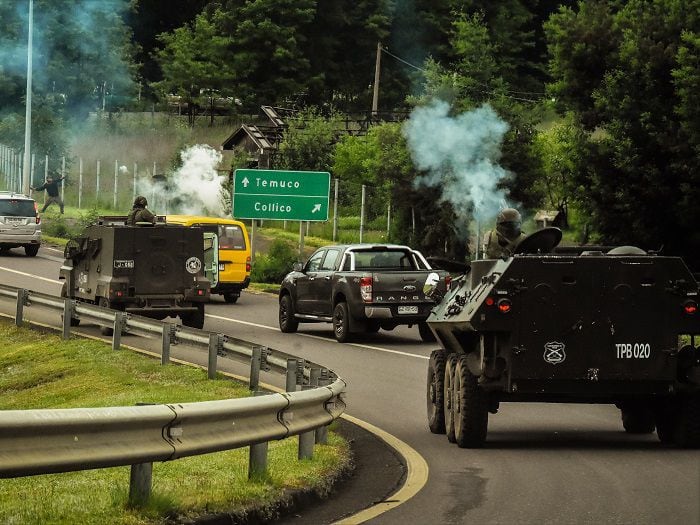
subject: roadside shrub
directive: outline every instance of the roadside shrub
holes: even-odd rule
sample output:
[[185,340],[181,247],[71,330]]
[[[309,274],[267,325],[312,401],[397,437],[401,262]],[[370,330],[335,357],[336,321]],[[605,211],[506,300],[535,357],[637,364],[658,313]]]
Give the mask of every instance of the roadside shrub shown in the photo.
[[57,213],[50,212],[45,214],[42,219],[42,232],[46,235],[53,237],[67,238],[70,234],[70,230],[64,215]]
[[288,243],[280,239],[276,239],[271,244],[267,255],[257,255],[251,272],[251,281],[265,283],[280,283],[284,277],[291,269],[297,258],[295,253]]

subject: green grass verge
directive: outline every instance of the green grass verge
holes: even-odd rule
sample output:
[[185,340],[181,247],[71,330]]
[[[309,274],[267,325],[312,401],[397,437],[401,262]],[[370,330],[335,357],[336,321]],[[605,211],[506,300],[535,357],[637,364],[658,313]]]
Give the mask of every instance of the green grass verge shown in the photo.
[[[323,494],[329,490],[333,478],[350,463],[349,444],[331,431],[328,445],[315,447],[313,460],[297,461],[298,440],[294,438],[270,443],[268,476],[253,480],[247,480],[248,448],[186,458],[153,465],[153,497],[145,507],[130,508],[128,504],[129,467],[122,467],[0,480],[0,523],[45,524],[150,524],[213,513],[243,513],[253,508],[273,513],[276,503],[287,498],[290,489],[307,489]],[[177,365],[162,366],[156,361],[128,350],[112,351],[110,346],[98,341],[79,339],[64,341],[56,335],[16,327],[5,319],[0,319],[0,409],[72,408],[77,407],[132,406],[138,402],[157,403],[191,402],[249,396],[247,386],[220,376],[209,381],[205,370]]]

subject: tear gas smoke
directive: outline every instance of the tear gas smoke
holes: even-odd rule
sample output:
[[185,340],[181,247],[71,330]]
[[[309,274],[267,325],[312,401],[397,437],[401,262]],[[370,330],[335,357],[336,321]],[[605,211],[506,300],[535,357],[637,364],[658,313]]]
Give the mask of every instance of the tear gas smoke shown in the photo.
[[119,173],[122,174],[126,174],[129,172],[128,168],[124,165],[123,165],[119,167]]
[[221,217],[226,216],[222,201],[222,184],[226,179],[219,175],[216,169],[222,159],[221,153],[207,145],[194,145],[182,151],[180,155],[183,164],[165,180],[161,181],[139,180],[137,186],[137,192],[149,198],[149,206],[155,213],[162,214],[166,213],[217,216]]
[[505,193],[496,186],[508,173],[498,164],[501,154],[500,148],[508,126],[488,104],[456,116],[449,116],[450,105],[443,101],[434,101],[428,105],[415,109],[403,129],[415,166],[426,173],[416,179],[416,186],[428,186],[440,189],[442,200],[451,203],[462,227],[473,217],[480,221],[493,217],[501,207],[505,199]]

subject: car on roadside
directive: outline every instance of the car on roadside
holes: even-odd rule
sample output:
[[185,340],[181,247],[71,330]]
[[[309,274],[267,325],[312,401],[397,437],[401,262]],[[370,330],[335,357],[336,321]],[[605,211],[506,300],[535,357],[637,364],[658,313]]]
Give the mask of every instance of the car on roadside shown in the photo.
[[36,256],[41,244],[41,220],[35,200],[23,194],[7,191],[0,191],[0,252],[19,247],[23,247],[26,255],[30,257]]

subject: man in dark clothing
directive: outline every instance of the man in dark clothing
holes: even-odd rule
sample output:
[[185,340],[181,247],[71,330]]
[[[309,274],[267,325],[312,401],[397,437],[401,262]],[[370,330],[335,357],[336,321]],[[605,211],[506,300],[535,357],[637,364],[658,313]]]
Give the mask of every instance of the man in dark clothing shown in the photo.
[[40,212],[44,212],[50,204],[55,203],[59,205],[61,214],[64,214],[64,204],[59,195],[59,190],[58,183],[65,179],[65,176],[54,181],[53,177],[49,176],[43,185],[35,188],[30,186],[31,190],[38,191],[46,190],[48,198]]
[[148,205],[146,197],[140,196],[136,196],[132,209],[127,217],[126,224],[134,227],[136,224],[145,222],[148,223],[155,224],[155,217],[153,213],[145,207]]

